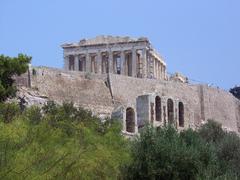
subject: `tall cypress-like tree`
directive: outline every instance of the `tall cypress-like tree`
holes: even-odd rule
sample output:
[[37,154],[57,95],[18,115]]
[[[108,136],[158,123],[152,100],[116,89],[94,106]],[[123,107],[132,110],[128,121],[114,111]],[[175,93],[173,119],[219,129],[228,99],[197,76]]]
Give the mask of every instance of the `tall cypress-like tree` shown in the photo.
[[32,58],[26,55],[20,54],[19,53],[18,57],[12,57],[1,55],[0,56],[0,102],[6,101],[5,100],[9,97],[14,97],[16,93],[16,87],[14,84],[14,78],[13,80],[14,75],[20,75],[24,73],[28,70],[28,64],[30,63],[31,59]]

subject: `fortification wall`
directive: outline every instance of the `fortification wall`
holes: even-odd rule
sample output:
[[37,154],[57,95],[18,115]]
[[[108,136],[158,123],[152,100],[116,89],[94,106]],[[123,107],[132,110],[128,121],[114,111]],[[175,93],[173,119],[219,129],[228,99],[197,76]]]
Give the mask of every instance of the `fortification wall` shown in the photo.
[[56,101],[57,103],[70,102],[74,102],[75,105],[83,107],[90,110],[96,114],[102,116],[110,116],[113,109],[112,101],[109,89],[106,84],[105,81],[107,77],[103,75],[101,76],[96,76],[92,74],[87,74],[79,72],[67,72],[62,70],[50,68],[42,67],[34,67],[35,75],[31,75],[32,83],[32,88],[37,89],[40,93],[45,95],[50,99]]
[[239,101],[229,93],[225,91],[218,89],[209,87],[205,85],[193,85],[175,82],[167,81],[163,81],[147,79],[144,80],[135,78],[116,75],[111,74],[110,78],[111,86],[114,100],[126,106],[131,106],[136,107],[136,98],[141,95],[154,93],[162,97],[174,99],[172,100],[176,101],[180,101],[184,103],[185,109],[185,119],[187,126],[193,128],[197,127],[208,120],[208,119],[212,119],[221,123],[222,123],[223,127],[229,130],[236,131],[238,130],[237,125],[240,120],[239,118],[240,114]]
[[237,131],[237,125],[239,121],[239,116],[240,114],[238,110],[238,105],[239,101],[230,93],[227,92],[220,89],[212,88],[205,86],[204,87],[204,109],[205,119],[212,119],[216,120],[222,124],[227,128],[233,129],[233,130]]
[[121,109],[120,116],[124,118],[124,108],[132,107],[135,111],[141,107],[141,106],[137,108],[136,101],[137,97],[143,95],[158,95],[166,102],[168,98],[171,98],[176,104],[181,101],[184,105],[185,128],[189,127],[194,128],[199,126],[209,119],[213,119],[223,124],[223,126],[229,130],[236,131],[240,128],[240,101],[239,101],[229,93],[220,89],[212,88],[205,85],[192,85],[178,82],[154,80],[155,79],[142,79],[112,74],[108,75],[100,75],[71,71],[67,71],[44,67],[34,67],[35,71],[30,70],[31,84],[33,89],[37,90],[42,95],[48,97],[48,99],[53,100],[59,103],[72,101],[77,105],[88,109],[97,115],[102,116],[110,116],[114,110]]

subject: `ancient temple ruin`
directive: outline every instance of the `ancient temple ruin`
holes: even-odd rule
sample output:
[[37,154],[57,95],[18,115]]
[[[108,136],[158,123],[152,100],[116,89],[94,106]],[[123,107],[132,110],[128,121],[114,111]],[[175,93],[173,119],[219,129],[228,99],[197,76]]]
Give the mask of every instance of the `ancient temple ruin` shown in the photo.
[[153,48],[151,44],[147,38],[141,38],[135,39],[128,37],[99,36],[93,39],[83,39],[77,43],[63,44],[62,47],[64,50],[64,70],[79,71],[101,74],[108,73],[119,74],[127,76],[142,78],[160,79],[165,80],[166,78],[166,64],[163,59]]

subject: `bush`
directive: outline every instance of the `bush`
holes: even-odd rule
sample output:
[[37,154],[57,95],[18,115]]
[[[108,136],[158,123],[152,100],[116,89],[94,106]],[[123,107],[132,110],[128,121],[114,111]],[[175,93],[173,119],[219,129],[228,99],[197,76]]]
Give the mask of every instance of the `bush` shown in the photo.
[[43,107],[45,112],[41,115],[41,109],[38,107],[27,108],[25,112],[20,116],[16,116],[16,120],[7,124],[0,121],[0,179],[117,179],[120,175],[120,165],[127,163],[129,160],[128,141],[121,136],[121,128],[117,122],[111,120],[105,121],[104,128],[104,133],[100,132],[98,128],[102,121],[82,109],[75,108],[72,104],[54,105],[52,103]]
[[123,173],[124,179],[195,179],[197,173],[201,162],[199,162],[198,155],[196,149],[190,148],[187,145],[180,137],[177,131],[172,127],[168,127],[160,128],[158,131],[152,127],[148,127],[142,132],[141,136],[134,141],[133,144],[131,155],[133,158],[132,162],[127,166],[123,167]]
[[21,113],[20,108],[17,104],[13,103],[0,103],[0,118],[3,122],[8,123],[9,123],[14,120],[14,118],[18,116]]
[[39,124],[42,119],[42,117],[41,108],[40,108],[37,106],[33,106],[29,108],[26,110],[26,116],[30,122],[30,123],[35,124]]
[[210,143],[210,142],[215,143],[219,142],[223,137],[224,137],[225,133],[222,128],[222,125],[221,124],[217,122],[212,120],[208,120],[208,122],[201,127],[198,131],[199,135],[206,141]]
[[239,177],[240,177],[240,163],[239,165],[240,159],[240,139],[238,135],[234,133],[230,132],[231,133],[226,133],[222,140],[218,143],[217,148],[217,155],[221,166],[221,170],[222,172],[226,172],[230,171],[233,174]]
[[140,134],[140,136],[135,138],[132,143],[131,153],[132,161],[128,164],[122,167],[122,179],[177,179],[181,180],[190,179],[235,179],[240,179],[240,138],[234,133],[230,133],[223,131],[220,124],[213,121],[209,121],[197,131],[189,129],[179,133],[172,127],[163,127],[158,129],[148,126],[144,128]]

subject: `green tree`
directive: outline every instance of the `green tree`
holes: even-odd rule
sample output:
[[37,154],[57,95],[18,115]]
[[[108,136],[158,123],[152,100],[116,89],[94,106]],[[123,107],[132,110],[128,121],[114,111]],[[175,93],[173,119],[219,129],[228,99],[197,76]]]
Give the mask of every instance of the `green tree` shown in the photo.
[[21,54],[19,54],[18,57],[13,57],[13,58],[8,56],[0,55],[0,102],[1,102],[5,101],[8,97],[12,97],[15,96],[16,91],[16,87],[14,85],[14,81],[13,76],[16,75],[20,75],[26,72],[28,68],[28,63],[30,63],[31,59],[31,57]]
[[132,160],[127,164],[122,167],[122,179],[144,179],[185,180],[189,179],[194,180],[216,179],[220,180],[231,179],[240,179],[240,167],[239,163],[240,159],[240,138],[234,133],[226,132],[222,129],[220,124],[213,121],[209,121],[197,131],[190,129],[178,133],[172,126],[159,128],[157,129],[149,126],[145,127],[138,137],[135,138],[132,143],[131,154]]
[[[132,162],[123,168],[123,179],[159,179],[170,180],[175,179],[190,180],[194,180],[200,172],[201,168],[211,163],[206,163],[201,160],[200,157],[206,157],[209,159],[206,161],[211,161],[212,155],[211,157],[209,148],[204,149],[208,155],[200,154],[197,148],[198,147],[204,144],[203,141],[198,140],[200,137],[189,139],[187,133],[184,134],[185,139],[188,139],[188,145],[180,135],[174,128],[169,126],[157,129],[150,127],[145,128],[139,137],[134,140],[132,149],[131,154],[132,158]],[[196,143],[203,143],[200,145]]]
[[0,119],[0,179],[73,179],[117,179],[120,175],[120,166],[129,162],[128,141],[121,134],[121,126],[119,122],[112,120],[107,120],[103,122],[98,118],[83,109],[74,107],[72,103],[65,103],[62,105],[57,105],[53,102],[49,102],[43,109],[36,107],[26,108],[22,114],[15,114],[14,118],[8,123]]
[[233,94],[234,96],[240,100],[240,86],[236,86],[233,88],[231,88],[229,92]]

